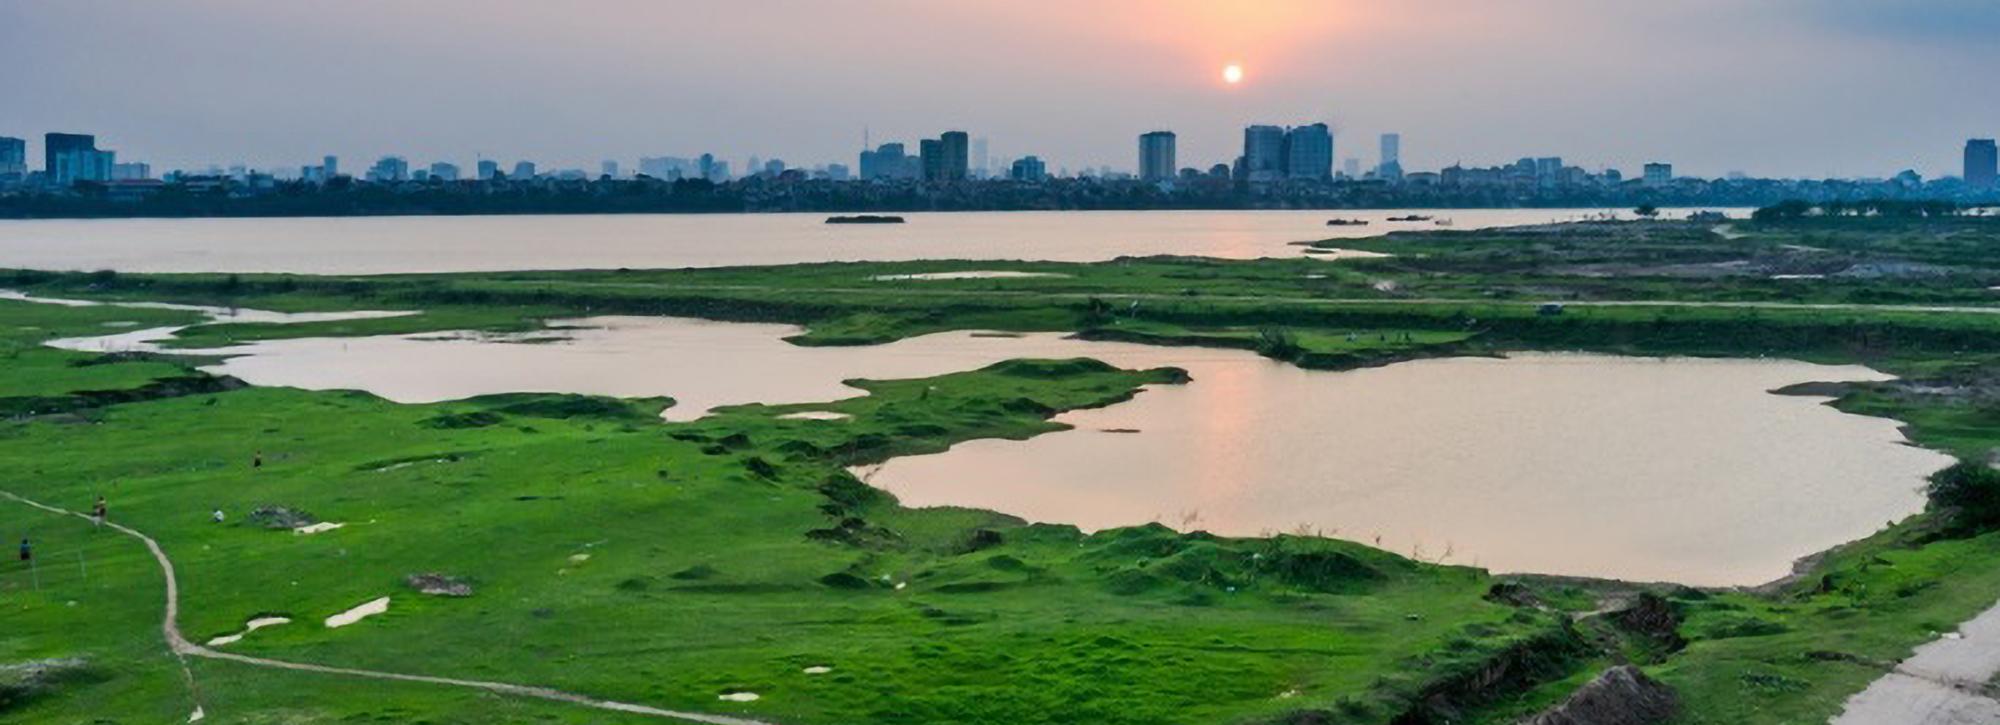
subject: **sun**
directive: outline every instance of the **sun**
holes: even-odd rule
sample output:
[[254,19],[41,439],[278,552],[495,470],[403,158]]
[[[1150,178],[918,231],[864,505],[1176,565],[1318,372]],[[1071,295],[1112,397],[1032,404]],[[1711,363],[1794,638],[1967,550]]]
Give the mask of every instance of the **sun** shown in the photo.
[[1226,65],[1222,70],[1222,77],[1225,83],[1232,85],[1240,84],[1244,78],[1244,71],[1241,65],[1235,64]]

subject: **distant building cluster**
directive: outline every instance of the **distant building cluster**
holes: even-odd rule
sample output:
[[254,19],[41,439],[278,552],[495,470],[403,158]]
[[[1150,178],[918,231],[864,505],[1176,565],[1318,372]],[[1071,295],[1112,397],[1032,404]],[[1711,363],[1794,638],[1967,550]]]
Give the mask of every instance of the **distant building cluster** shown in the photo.
[[469,168],[444,159],[419,165],[400,155],[381,156],[356,176],[347,175],[336,155],[312,164],[274,172],[238,165],[156,174],[148,163],[122,162],[89,134],[47,133],[40,165],[30,167],[27,140],[0,136],[0,195],[138,201],[164,191],[240,199],[272,194],[382,187],[399,193],[470,198],[501,188],[596,197],[617,189],[703,195],[699,201],[629,202],[643,208],[675,209],[694,203],[702,210],[855,209],[1310,208],[1385,206],[1594,206],[1639,203],[1760,205],[1786,199],[1929,198],[1982,203],[2000,200],[2000,155],[1993,138],[1966,141],[1962,176],[1927,180],[1910,170],[1886,179],[1834,180],[1752,179],[1737,173],[1717,180],[1679,176],[1670,162],[1645,163],[1632,178],[1615,169],[1585,169],[1556,156],[1532,156],[1492,167],[1454,163],[1437,171],[1411,171],[1404,167],[1402,134],[1380,134],[1374,164],[1336,155],[1336,135],[1326,122],[1289,126],[1260,123],[1243,128],[1240,152],[1227,163],[1183,168],[1175,132],[1155,129],[1136,136],[1136,174],[1106,167],[1057,168],[1041,155],[1023,154],[1006,161],[991,153],[990,141],[956,129],[916,141],[914,154],[905,142],[864,143],[855,166],[832,162],[808,168],[751,156],[740,168],[714,154],[642,156],[634,166],[604,159],[592,173],[576,168],[544,169],[532,160],[477,159]]

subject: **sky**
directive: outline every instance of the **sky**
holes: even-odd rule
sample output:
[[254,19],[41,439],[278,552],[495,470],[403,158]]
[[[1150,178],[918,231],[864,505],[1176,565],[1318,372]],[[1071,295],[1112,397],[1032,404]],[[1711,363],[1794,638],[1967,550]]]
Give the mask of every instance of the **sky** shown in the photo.
[[[1259,0],[339,0],[0,0],[0,135],[29,138],[33,166],[45,131],[95,132],[102,146],[163,169],[237,163],[285,169],[335,153],[349,172],[391,153],[414,162],[535,159],[543,168],[597,169],[598,160],[713,153],[739,166],[752,154],[801,166],[854,161],[864,139],[908,142],[956,128],[987,139],[992,156],[1040,155],[1054,167],[1136,167],[1136,135],[1159,128],[1178,132],[1180,165],[1206,167],[1235,157],[1244,125],[1327,122],[1337,130],[1336,155],[1375,163],[1378,133],[1401,132],[1405,168],[1502,164],[1524,156],[1558,155],[1590,170],[1672,161],[1682,174],[1717,176],[1733,171],[1773,177],[1886,176],[1908,167],[1930,176],[1956,172],[1965,138],[2000,136],[2000,3],[1989,0]],[[1245,69],[1242,84],[1224,84],[1221,69],[1234,62]]]

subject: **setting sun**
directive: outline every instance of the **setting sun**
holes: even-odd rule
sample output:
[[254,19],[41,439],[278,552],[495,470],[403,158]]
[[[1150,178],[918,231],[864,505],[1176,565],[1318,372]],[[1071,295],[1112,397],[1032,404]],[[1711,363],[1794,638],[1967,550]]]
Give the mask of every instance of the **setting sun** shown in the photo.
[[1232,85],[1241,83],[1244,77],[1244,72],[1242,66],[1235,64],[1225,66],[1222,71],[1222,77],[1225,83]]

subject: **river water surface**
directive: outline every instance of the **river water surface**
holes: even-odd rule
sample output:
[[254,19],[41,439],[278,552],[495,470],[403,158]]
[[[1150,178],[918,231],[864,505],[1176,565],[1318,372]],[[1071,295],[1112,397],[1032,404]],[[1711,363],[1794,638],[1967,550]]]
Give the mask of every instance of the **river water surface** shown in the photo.
[[[901,225],[826,225],[825,214],[558,215],[223,219],[0,220],[0,267],[64,270],[112,269],[130,272],[273,272],[355,274],[519,270],[706,267],[840,261],[892,261],[930,259],[1014,259],[1056,261],[1101,261],[1123,256],[1175,254],[1227,258],[1296,257],[1303,252],[1291,242],[1381,235],[1391,231],[1437,229],[1434,222],[1388,222],[1407,211],[1171,211],[914,213]],[[1577,220],[1605,210],[1429,210],[1421,212],[1464,229]],[[1369,226],[1328,227],[1324,222],[1335,217],[1370,220]],[[1685,216],[1688,210],[1665,210],[1667,218]]]
[[[519,390],[678,398],[666,417],[691,420],[722,404],[828,402],[857,394],[843,379],[919,377],[959,371],[1017,357],[1092,357],[1129,368],[1180,366],[1194,377],[1189,385],[1151,387],[1131,402],[1059,416],[1076,429],[1022,441],[972,440],[941,454],[901,458],[856,473],[914,506],[972,506],[1091,529],[1152,522],[1234,536],[1310,530],[1421,557],[1494,569],[1717,585],[1756,584],[1783,576],[1795,558],[1859,537],[1922,508],[1922,477],[1950,461],[1941,454],[1907,445],[1894,421],[1839,413],[1819,398],[1773,395],[1767,391],[1799,382],[1885,380],[1869,368],[1784,361],[1632,358],[1566,354],[1428,360],[1347,372],[1307,371],[1238,351],[1079,341],[1051,334],[1011,336],[945,332],[872,347],[807,348],[784,343],[794,326],[605,316],[530,335],[438,334],[258,342],[218,351],[236,355],[208,369],[261,385],[362,389],[402,402],[424,402]],[[76,349],[145,349],[157,335],[132,332],[57,343]]]

